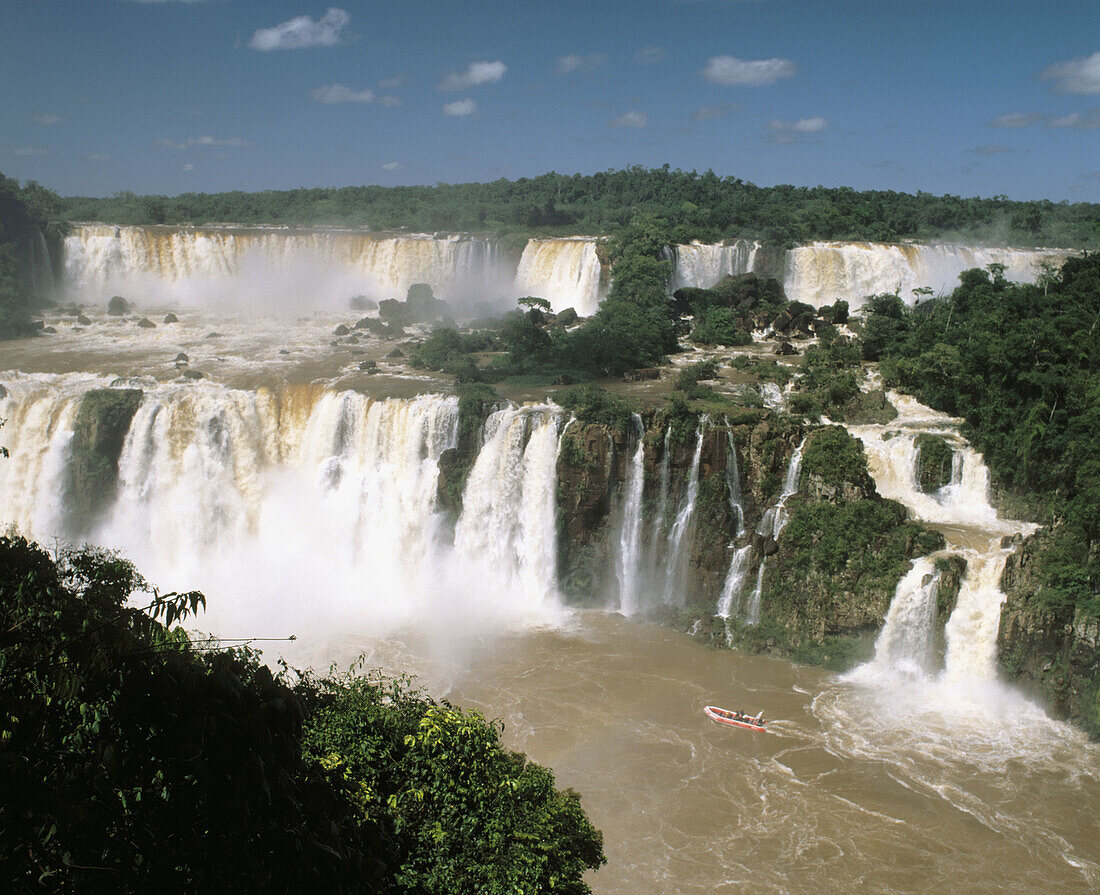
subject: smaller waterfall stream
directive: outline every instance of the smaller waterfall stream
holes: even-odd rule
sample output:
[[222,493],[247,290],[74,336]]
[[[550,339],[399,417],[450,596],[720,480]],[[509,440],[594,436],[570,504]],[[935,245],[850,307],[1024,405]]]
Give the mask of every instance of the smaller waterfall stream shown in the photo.
[[638,610],[641,535],[642,531],[642,502],[644,483],[644,459],[645,451],[643,422],[639,414],[632,414],[637,442],[626,477],[624,502],[617,554],[618,563],[617,568],[619,588],[619,610],[626,616],[632,615]]
[[680,584],[686,562],[685,549],[687,542],[686,535],[693,521],[699,488],[699,471],[704,437],[709,417],[704,414],[700,419],[687,489],[669,535],[666,557],[667,568],[664,595],[664,602],[672,605],[677,595],[677,589]]

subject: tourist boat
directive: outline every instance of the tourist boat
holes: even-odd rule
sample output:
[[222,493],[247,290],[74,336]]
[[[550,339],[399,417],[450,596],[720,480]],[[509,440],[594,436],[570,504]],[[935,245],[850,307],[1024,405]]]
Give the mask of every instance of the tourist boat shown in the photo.
[[704,713],[713,720],[720,723],[753,730],[760,732],[765,731],[765,723],[762,712],[753,717],[738,711],[724,709],[716,706],[705,706]]

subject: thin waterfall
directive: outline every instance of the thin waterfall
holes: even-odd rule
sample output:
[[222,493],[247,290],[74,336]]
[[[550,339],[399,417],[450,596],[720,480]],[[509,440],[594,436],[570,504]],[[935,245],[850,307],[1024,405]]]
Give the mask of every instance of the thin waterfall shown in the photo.
[[[766,511],[756,529],[758,535],[777,541],[789,521],[789,514],[786,508],[786,501],[799,491],[803,451],[806,441],[805,437],[791,456],[780,495],[776,503]],[[766,557],[761,557],[755,585],[746,606],[745,621],[748,625],[758,625],[765,571]]]
[[671,424],[665,430],[662,445],[662,453],[659,476],[659,490],[655,517],[651,529],[649,554],[651,565],[650,569],[652,580],[656,580],[659,560],[666,537],[664,532],[668,510],[671,434]]
[[697,434],[696,444],[688,481],[688,487],[676,518],[670,531],[666,556],[667,569],[664,596],[664,603],[672,604],[685,564],[684,547],[686,546],[685,536],[694,518],[696,504],[699,488],[699,472],[704,436],[709,416],[704,414],[700,419]]
[[716,614],[723,619],[728,619],[734,614],[740,612],[740,599],[749,570],[752,549],[751,544],[742,547],[734,552],[731,562],[716,609]]
[[918,677],[925,675],[931,670],[933,647],[932,636],[936,611],[936,601],[940,579],[933,557],[921,557],[913,561],[911,568],[898,583],[882,629],[876,641],[874,657],[870,666],[880,673]]
[[641,536],[642,530],[642,500],[644,484],[644,426],[639,414],[631,414],[637,442],[628,472],[625,486],[626,496],[623,508],[618,547],[617,568],[619,587],[619,609],[624,615],[631,616],[638,610]]

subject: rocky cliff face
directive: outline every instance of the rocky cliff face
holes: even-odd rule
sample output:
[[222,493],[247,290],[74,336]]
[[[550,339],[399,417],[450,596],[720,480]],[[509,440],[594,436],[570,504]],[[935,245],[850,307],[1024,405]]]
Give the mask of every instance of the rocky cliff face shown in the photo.
[[1002,608],[998,646],[1002,669],[1016,682],[1048,703],[1055,714],[1080,724],[1094,737],[1100,737],[1100,619],[1060,603],[1055,594],[1043,590],[1041,568],[1044,550],[1050,539],[1050,532],[1043,530],[1029,537],[1007,560],[1002,582],[1007,598]]
[[71,505],[78,532],[83,533],[114,500],[117,482],[119,460],[127,432],[143,396],[142,391],[130,389],[100,389],[87,392],[83,397],[76,418],[72,443]]

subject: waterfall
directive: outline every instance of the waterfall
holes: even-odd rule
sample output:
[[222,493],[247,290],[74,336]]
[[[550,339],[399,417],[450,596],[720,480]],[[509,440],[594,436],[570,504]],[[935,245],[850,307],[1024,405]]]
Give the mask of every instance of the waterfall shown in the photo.
[[707,244],[697,242],[673,246],[668,253],[673,264],[670,286],[671,291],[685,287],[711,288],[727,276],[753,272],[756,254],[760,247],[760,242],[737,240],[731,243]]
[[652,527],[649,553],[652,566],[651,571],[656,573],[658,561],[665,538],[665,528],[668,510],[671,436],[671,424],[665,430],[662,445],[662,451],[659,478],[659,491],[656,512]]
[[597,240],[582,238],[562,239],[533,239],[528,242],[521,257],[515,279],[514,291],[520,296],[532,295],[550,300],[553,312],[559,312],[571,306],[580,316],[590,316],[595,313],[603,296],[601,286],[602,267],[597,254]]
[[[556,491],[559,410],[550,405],[507,407],[487,421],[484,444],[471,470],[453,540],[436,503],[440,454],[457,444],[458,398],[426,394],[415,398],[376,400],[354,392],[305,387],[250,391],[198,384],[149,386],[131,423],[119,459],[117,498],[88,539],[121,550],[161,589],[198,589],[207,593],[209,610],[200,625],[225,636],[282,636],[325,628],[341,636],[390,630],[410,623],[458,632],[481,623],[496,627],[558,621]],[[38,376],[11,379],[0,412],[10,420],[3,433],[14,454],[0,466],[0,524],[11,522],[40,541],[70,534],[65,489],[73,424],[83,391],[107,385],[102,377]]]
[[346,309],[349,297],[361,293],[375,299],[403,298],[412,283],[428,283],[439,297],[460,302],[488,301],[508,294],[511,272],[504,270],[495,241],[468,235],[391,234],[349,230],[318,230],[229,226],[183,227],[121,227],[85,224],[73,226],[63,245],[66,285],[75,298],[100,302],[114,291],[136,297],[145,305],[170,303],[238,313],[297,313],[319,309]]
[[[786,509],[786,501],[799,491],[803,451],[806,441],[804,437],[791,456],[785,476],[780,495],[776,503],[764,513],[756,530],[758,535],[777,541],[789,520],[789,515]],[[766,557],[761,557],[754,588],[747,603],[745,613],[745,623],[749,625],[758,625],[765,571]]]
[[622,519],[617,552],[617,568],[619,588],[619,610],[626,616],[634,615],[638,608],[641,535],[642,531],[642,502],[644,483],[644,428],[642,420],[638,414],[632,414],[637,442],[626,478],[625,489],[626,494],[622,512]]
[[716,609],[716,614],[723,619],[728,619],[740,610],[740,599],[749,570],[752,549],[751,544],[740,548],[734,552],[731,562]]
[[933,625],[935,617],[939,577],[932,557],[922,557],[913,561],[911,568],[898,583],[883,626],[875,645],[875,654],[871,664],[881,674],[900,674],[910,677],[920,677],[931,671]]
[[913,304],[912,288],[929,287],[938,292],[950,293],[958,284],[958,275],[969,268],[984,268],[993,263],[1005,264],[1005,278],[1018,282],[1035,282],[1041,263],[1050,262],[1060,265],[1071,253],[1066,250],[987,248],[948,244],[885,244],[817,242],[811,245],[793,248],[787,252],[784,286],[788,298],[820,307],[841,299],[847,301],[853,310],[861,306],[867,296],[896,292],[908,303]]
[[664,603],[669,604],[673,603],[676,590],[680,583],[686,559],[684,552],[687,543],[685,536],[694,518],[695,509],[699,488],[699,472],[704,436],[709,416],[704,414],[700,419],[697,434],[696,444],[688,480],[688,486],[678,513],[669,534],[666,557],[667,568],[664,595]]
[[[988,499],[988,470],[982,458],[957,432],[958,421],[923,406],[910,397],[891,394],[890,399],[899,410],[899,418],[887,425],[849,426],[866,448],[869,469],[881,495],[902,502],[916,519],[939,528],[944,534],[949,552],[963,555],[967,563],[955,609],[946,623],[947,651],[941,682],[950,683],[995,682],[996,643],[1004,594],[998,585],[1011,549],[1001,548],[1002,537],[1032,533],[1037,526],[1000,518]],[[869,670],[882,672],[890,668],[909,674],[929,673],[936,581],[930,557],[917,560],[899,583],[876,648],[876,656]],[[919,437],[928,432],[949,440],[953,450],[952,482],[931,495],[921,491],[918,479]]]

